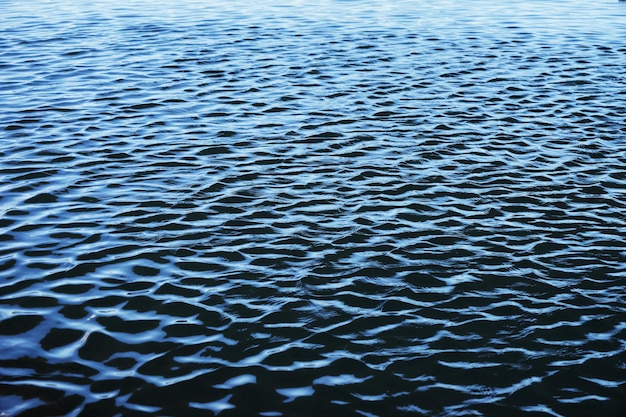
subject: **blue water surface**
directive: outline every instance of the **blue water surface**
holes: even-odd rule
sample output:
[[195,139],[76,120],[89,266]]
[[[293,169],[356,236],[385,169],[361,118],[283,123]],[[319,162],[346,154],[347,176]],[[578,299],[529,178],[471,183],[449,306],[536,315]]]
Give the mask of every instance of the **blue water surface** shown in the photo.
[[615,1],[362,1],[350,0],[292,1],[108,0],[2,1],[0,27],[0,416],[564,416],[624,416],[626,397],[626,3]]

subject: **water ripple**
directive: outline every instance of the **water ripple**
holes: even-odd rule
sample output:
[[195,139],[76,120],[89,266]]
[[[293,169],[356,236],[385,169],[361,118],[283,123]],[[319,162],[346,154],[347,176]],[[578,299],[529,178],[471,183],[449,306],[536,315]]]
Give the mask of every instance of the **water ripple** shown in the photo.
[[0,27],[0,132],[0,415],[168,415],[350,416],[621,415],[626,407],[626,215],[626,156],[624,118],[625,9],[619,2],[527,2],[464,4],[333,0],[262,3],[181,1],[150,5],[133,0],[86,6],[64,1],[7,4]]

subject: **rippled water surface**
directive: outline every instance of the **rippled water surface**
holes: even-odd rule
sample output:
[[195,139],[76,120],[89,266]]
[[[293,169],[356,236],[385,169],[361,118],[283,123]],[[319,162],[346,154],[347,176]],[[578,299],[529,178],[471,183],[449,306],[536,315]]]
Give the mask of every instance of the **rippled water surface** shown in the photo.
[[565,416],[625,416],[626,398],[626,3],[614,1],[358,1],[354,0],[290,1],[77,1],[6,1],[0,5],[0,416]]

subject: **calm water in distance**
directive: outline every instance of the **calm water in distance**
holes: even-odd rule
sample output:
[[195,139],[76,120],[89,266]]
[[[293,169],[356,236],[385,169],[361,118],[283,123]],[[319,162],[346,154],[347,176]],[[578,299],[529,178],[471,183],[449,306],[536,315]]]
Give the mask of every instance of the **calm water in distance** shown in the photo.
[[626,399],[626,3],[615,1],[366,1],[344,0],[244,1],[35,0],[0,2],[0,416],[381,416],[624,416]]

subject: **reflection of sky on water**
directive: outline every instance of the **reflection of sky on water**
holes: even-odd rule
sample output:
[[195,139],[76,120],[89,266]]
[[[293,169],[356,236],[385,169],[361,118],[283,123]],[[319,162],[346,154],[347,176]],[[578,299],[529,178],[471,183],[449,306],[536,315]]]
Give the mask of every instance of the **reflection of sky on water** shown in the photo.
[[[606,0],[590,2],[581,0],[566,1],[554,0],[516,0],[503,2],[466,0],[422,1],[402,0],[398,1],[384,0],[273,0],[261,2],[252,2],[245,0],[167,0],[152,2],[141,0],[113,0],[97,2],[35,0],[26,2],[13,2],[3,6],[5,17],[44,16],[48,14],[67,15],[76,18],[83,16],[90,19],[97,15],[104,19],[135,18],[148,15],[162,21],[198,18],[198,12],[212,18],[225,17],[230,14],[253,15],[261,17],[288,17],[289,22],[323,19],[327,22],[357,19],[364,19],[376,25],[410,25],[449,28],[451,23],[470,26],[475,25],[508,24],[537,29],[541,28],[557,30],[565,29],[604,33],[626,29],[626,3],[615,0]],[[10,18],[0,22],[0,30],[11,26]]]

